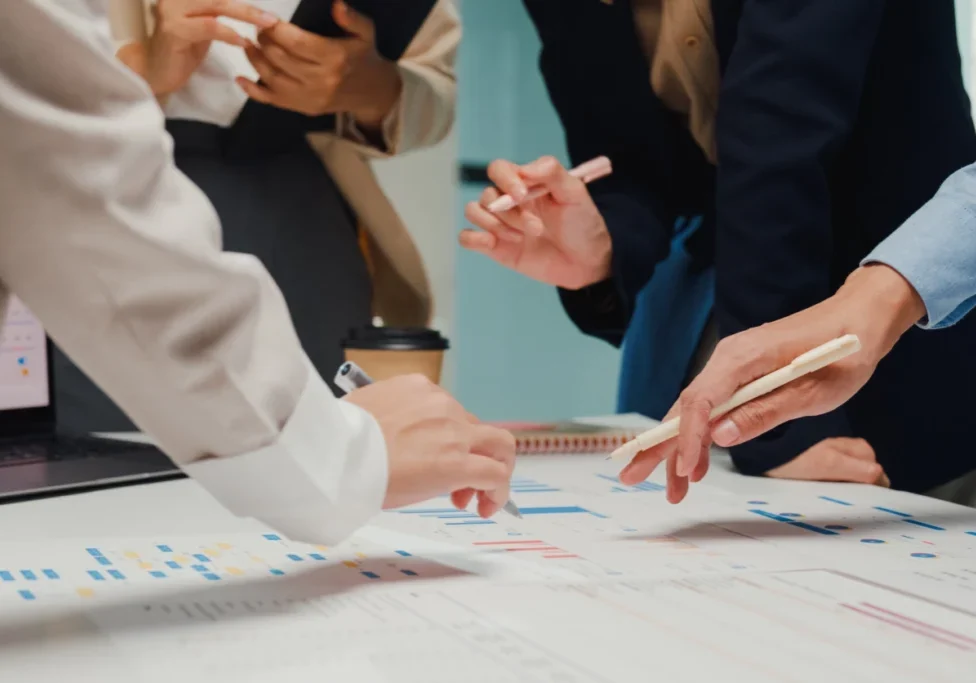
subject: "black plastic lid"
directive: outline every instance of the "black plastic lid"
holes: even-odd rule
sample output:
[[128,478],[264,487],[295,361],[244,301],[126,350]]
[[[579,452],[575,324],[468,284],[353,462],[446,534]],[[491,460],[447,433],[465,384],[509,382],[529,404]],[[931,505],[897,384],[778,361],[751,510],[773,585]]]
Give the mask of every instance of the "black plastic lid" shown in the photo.
[[350,330],[347,337],[342,342],[342,348],[369,350],[425,350],[447,350],[449,346],[448,340],[441,335],[438,331],[426,328],[380,327],[369,326]]

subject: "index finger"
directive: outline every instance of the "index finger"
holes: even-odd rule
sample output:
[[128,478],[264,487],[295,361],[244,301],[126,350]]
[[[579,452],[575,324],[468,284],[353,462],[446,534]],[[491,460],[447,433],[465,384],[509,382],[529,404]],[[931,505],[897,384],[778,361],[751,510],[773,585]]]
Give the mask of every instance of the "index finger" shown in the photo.
[[522,201],[528,193],[528,188],[521,176],[519,166],[507,160],[498,159],[491,162],[488,167],[487,174],[492,183],[504,194],[508,194],[517,201]]
[[214,16],[222,16],[251,24],[262,30],[270,28],[279,22],[279,17],[239,0],[196,0],[187,13],[187,17]]

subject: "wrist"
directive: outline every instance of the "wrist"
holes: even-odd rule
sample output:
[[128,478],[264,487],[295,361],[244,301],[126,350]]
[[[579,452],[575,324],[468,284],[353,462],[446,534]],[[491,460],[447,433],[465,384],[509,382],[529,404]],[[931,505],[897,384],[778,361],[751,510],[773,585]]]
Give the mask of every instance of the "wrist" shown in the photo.
[[381,131],[385,121],[399,101],[403,85],[399,70],[395,63],[379,58],[355,76],[355,82],[369,86],[356,98],[357,102],[346,111],[363,132],[375,134]]
[[858,268],[852,273],[838,292],[838,296],[852,302],[858,326],[864,328],[865,341],[877,349],[879,359],[887,354],[904,333],[925,316],[926,312],[923,301],[912,285],[897,271],[884,264],[872,264]]

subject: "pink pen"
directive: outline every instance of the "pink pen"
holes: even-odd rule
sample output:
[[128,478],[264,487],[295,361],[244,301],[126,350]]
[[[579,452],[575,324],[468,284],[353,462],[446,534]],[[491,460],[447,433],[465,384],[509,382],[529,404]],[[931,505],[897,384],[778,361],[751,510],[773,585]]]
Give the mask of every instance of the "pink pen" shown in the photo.
[[[611,174],[612,166],[608,157],[601,156],[579,166],[568,172],[572,176],[580,179],[587,184]],[[524,199],[519,201],[510,195],[503,195],[491,203],[486,209],[492,213],[499,213],[508,211],[523,203],[545,196],[549,191],[543,187],[539,187],[530,190]]]

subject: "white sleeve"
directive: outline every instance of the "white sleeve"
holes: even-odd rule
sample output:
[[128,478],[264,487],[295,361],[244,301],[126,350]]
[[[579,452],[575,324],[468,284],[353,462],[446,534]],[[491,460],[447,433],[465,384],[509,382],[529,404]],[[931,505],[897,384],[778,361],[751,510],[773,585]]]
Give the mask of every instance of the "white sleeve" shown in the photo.
[[335,398],[304,356],[279,289],[254,257],[220,252],[219,225],[215,212],[201,192],[175,168],[161,112],[145,85],[114,58],[106,20],[97,15],[100,3],[83,0],[18,0],[0,3],[0,282],[25,302],[62,348],[161,448],[234,512],[263,520],[294,539],[334,544],[380,509],[387,485],[386,449],[380,428],[367,413]]

